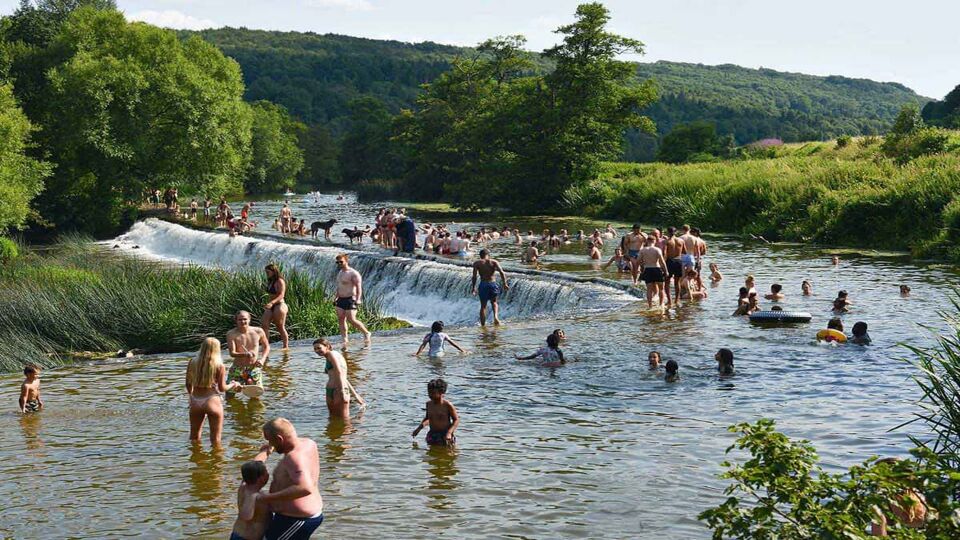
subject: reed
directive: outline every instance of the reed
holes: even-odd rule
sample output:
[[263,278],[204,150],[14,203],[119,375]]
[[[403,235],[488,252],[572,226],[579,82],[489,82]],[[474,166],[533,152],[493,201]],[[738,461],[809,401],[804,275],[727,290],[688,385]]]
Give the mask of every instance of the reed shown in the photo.
[[[212,335],[222,339],[232,326],[233,313],[241,309],[251,311],[256,325],[266,300],[265,277],[259,272],[228,273],[191,266],[169,267],[137,259],[120,258],[104,253],[85,240],[75,238],[59,243],[46,254],[28,253],[0,268],[0,352],[0,370],[12,371],[29,362],[48,367],[60,365],[78,352],[106,353],[133,349],[147,353],[176,352],[194,350],[204,336]],[[285,272],[289,290],[287,300],[290,310],[287,327],[292,339],[301,339],[338,333],[336,314],[328,295],[304,273]],[[373,329],[396,327],[380,316],[374,302],[361,310],[360,317]]]

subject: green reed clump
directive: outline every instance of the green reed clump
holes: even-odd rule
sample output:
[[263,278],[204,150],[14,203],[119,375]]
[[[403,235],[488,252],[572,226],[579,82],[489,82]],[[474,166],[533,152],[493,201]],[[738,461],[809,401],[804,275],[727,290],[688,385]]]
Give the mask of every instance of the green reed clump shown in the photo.
[[[111,352],[134,349],[147,353],[188,351],[197,348],[202,338],[211,335],[222,339],[231,327],[234,313],[240,309],[252,312],[254,324],[258,324],[267,298],[264,273],[251,271],[231,273],[187,266],[173,268],[142,260],[118,257],[93,248],[91,243],[74,239],[57,246],[45,255],[30,253],[0,268],[0,352],[0,370],[16,370],[22,363],[33,362],[49,367],[78,352]],[[288,286],[287,301],[290,311],[287,326],[292,340],[338,333],[337,319],[330,297],[305,274],[294,271],[285,273]],[[374,330],[385,327],[373,304],[362,309],[360,315]]]

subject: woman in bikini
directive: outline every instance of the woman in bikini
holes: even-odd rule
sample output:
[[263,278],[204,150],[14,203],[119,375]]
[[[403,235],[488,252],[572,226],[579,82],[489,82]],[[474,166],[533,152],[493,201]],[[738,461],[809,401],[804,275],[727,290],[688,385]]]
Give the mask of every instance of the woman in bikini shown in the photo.
[[226,382],[226,370],[221,358],[221,345],[218,339],[208,337],[203,342],[197,356],[189,361],[185,381],[189,397],[190,441],[199,443],[204,419],[209,418],[211,445],[220,446],[223,423],[223,406],[220,393],[241,386],[238,382],[228,386]]
[[324,371],[328,376],[325,392],[326,403],[331,416],[349,418],[351,396],[356,399],[362,410],[366,406],[364,401],[347,379],[347,372],[348,368],[345,359],[339,352],[335,351],[329,341],[321,338],[314,341],[314,351],[326,359]]
[[289,348],[289,336],[284,324],[288,313],[288,307],[285,301],[286,283],[278,267],[271,263],[265,267],[267,278],[267,291],[271,298],[265,304],[261,322],[261,326],[269,339],[271,322],[275,325],[282,341],[284,350]]

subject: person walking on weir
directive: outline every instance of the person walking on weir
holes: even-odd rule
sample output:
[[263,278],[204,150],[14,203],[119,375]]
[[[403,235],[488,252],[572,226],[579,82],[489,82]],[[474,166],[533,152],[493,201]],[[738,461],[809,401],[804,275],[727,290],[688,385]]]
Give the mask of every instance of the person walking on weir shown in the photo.
[[[502,280],[504,292],[510,289],[503,270],[498,261],[490,258],[487,249],[482,249],[479,254],[480,259],[474,262],[472,278],[472,295],[478,295],[481,304],[480,311],[480,323],[483,327],[486,323],[486,311],[488,302],[492,303],[493,315],[493,321],[495,325],[500,325],[498,300],[501,290],[495,280],[495,273],[499,273]],[[478,288],[477,281],[478,274],[480,278],[480,283]]]

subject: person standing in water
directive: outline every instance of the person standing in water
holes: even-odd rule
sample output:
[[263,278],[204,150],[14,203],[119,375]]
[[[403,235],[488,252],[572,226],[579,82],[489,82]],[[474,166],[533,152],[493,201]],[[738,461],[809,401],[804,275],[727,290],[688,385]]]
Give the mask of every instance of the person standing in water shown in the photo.
[[288,314],[288,307],[285,302],[286,282],[277,265],[270,263],[265,268],[267,279],[267,291],[270,296],[264,307],[261,323],[262,328],[269,338],[271,322],[275,325],[282,341],[284,351],[289,348],[289,336],[284,324]]
[[684,242],[676,236],[676,228],[671,226],[667,230],[667,235],[664,244],[664,256],[667,267],[667,277],[664,285],[668,307],[671,303],[670,288],[671,280],[674,285],[674,294],[673,298],[679,300],[680,296],[680,283],[684,275],[681,257],[686,251]]
[[314,352],[326,360],[324,370],[328,377],[325,389],[325,400],[331,417],[335,416],[343,418],[349,418],[351,396],[355,398],[362,410],[365,406],[365,402],[352,385],[347,378],[348,369],[345,358],[338,352],[334,351],[330,342],[323,338],[313,341]]
[[254,460],[265,462],[274,450],[284,456],[273,470],[269,493],[258,496],[259,501],[268,504],[274,515],[263,538],[267,540],[297,540],[308,539],[323,521],[323,501],[318,489],[319,473],[319,458],[317,445],[313,440],[298,436],[292,423],[284,418],[276,418],[265,423],[262,431],[267,444],[263,445]]
[[[498,300],[501,290],[495,280],[495,273],[499,273],[503,284],[503,291],[509,290],[509,286],[503,270],[498,261],[490,258],[487,249],[482,249],[479,254],[481,258],[474,262],[472,277],[472,294],[479,296],[480,304],[480,325],[486,325],[486,311],[488,301],[492,304],[494,324],[500,325]],[[477,281],[479,275],[480,283],[478,288]]]
[[362,277],[357,271],[349,267],[349,262],[347,254],[341,254],[336,257],[336,264],[338,268],[335,306],[344,347],[349,343],[348,332],[348,323],[363,334],[365,342],[369,343],[371,339],[371,334],[363,323],[357,319],[356,315],[362,300]]
[[[263,386],[262,368],[265,364],[269,355],[270,347],[269,341],[263,329],[250,326],[251,316],[248,311],[239,311],[235,316],[235,328],[229,331],[226,336],[229,353],[233,362],[228,374],[227,383],[237,382],[243,385]],[[261,356],[261,346],[263,351]]]
[[645,243],[645,247],[640,250],[639,256],[639,260],[644,269],[642,278],[646,285],[646,295],[649,309],[653,307],[653,297],[657,298],[658,305],[661,305],[660,294],[666,280],[667,268],[663,255],[660,249],[653,245],[655,239],[651,236],[647,236]]
[[229,388],[236,389],[240,383],[233,383],[228,386],[226,382],[226,370],[221,358],[221,342],[215,338],[209,336],[203,342],[197,356],[190,360],[186,370],[185,384],[189,399],[190,441],[199,444],[204,419],[209,419],[210,441],[213,446],[220,446],[223,424],[223,405],[220,394]]
[[646,237],[642,232],[639,224],[635,224],[630,234],[622,238],[621,242],[621,246],[627,250],[627,255],[631,262],[631,273],[634,286],[638,285],[640,264],[639,255],[640,251],[643,247]]

